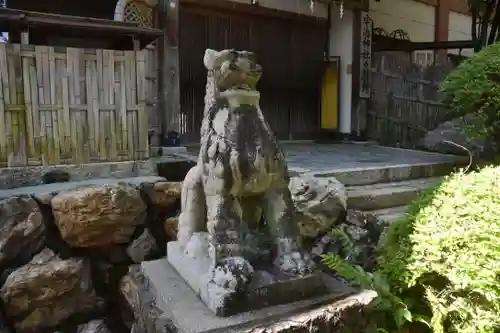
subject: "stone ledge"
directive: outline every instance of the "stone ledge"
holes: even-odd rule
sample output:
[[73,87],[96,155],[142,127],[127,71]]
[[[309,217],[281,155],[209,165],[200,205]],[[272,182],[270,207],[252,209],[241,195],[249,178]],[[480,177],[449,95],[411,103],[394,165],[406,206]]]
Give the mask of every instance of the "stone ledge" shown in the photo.
[[0,168],[0,189],[2,190],[19,188],[25,186],[34,186],[43,184],[43,175],[50,171],[57,170],[61,170],[68,173],[71,181],[79,181],[102,178],[125,178],[143,176],[152,176],[157,175],[155,162],[149,159],[148,160],[94,163],[61,165],[16,167]]
[[238,333],[284,333],[307,332],[320,332],[345,333],[362,332],[371,323],[370,316],[367,312],[367,307],[377,296],[376,291],[365,290],[348,297],[341,299],[330,304],[324,305],[272,323],[259,325],[249,329],[239,331]]
[[116,178],[110,178],[90,179],[78,181],[73,181],[62,183],[57,183],[23,187],[12,189],[0,190],[0,199],[3,199],[14,196],[22,196],[26,195],[34,197],[57,193],[63,190],[73,189],[81,186],[96,185],[114,185],[120,183],[126,183],[135,186],[139,186],[142,184],[149,183],[166,182],[165,178],[157,176],[144,176],[142,177]]

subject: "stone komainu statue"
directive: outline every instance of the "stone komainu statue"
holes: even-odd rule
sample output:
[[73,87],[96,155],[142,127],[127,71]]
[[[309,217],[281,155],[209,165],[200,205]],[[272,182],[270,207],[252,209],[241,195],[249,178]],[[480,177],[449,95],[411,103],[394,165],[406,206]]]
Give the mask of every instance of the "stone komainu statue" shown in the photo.
[[[289,178],[284,155],[259,106],[260,93],[255,89],[262,72],[261,66],[256,63],[254,54],[244,51],[226,50],[218,52],[210,49],[205,51],[204,64],[208,71],[204,116],[201,131],[201,145],[197,165],[190,170],[184,180],[182,192],[182,210],[179,220],[178,242],[186,246],[194,232],[209,231],[209,255],[212,261],[214,271],[219,270],[238,278],[241,283],[247,282],[253,270],[249,254],[258,250],[251,241],[252,231],[262,227],[260,221],[264,221],[266,233],[271,236],[276,252],[275,264],[283,272],[300,275],[310,273],[313,264],[308,255],[300,251],[298,241],[299,231],[294,219],[293,204],[288,186]],[[223,285],[228,281],[218,281]]]

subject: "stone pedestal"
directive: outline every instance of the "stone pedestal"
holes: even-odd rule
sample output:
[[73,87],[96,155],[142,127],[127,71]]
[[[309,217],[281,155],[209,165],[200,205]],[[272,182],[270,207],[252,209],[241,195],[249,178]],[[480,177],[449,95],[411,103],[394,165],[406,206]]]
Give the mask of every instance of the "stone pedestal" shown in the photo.
[[186,255],[179,242],[175,241],[167,244],[168,261],[170,265],[199,297],[209,309],[213,311],[216,316],[224,317],[247,311],[254,310],[269,306],[289,303],[325,295],[329,293],[325,278],[320,271],[303,277],[293,277],[283,274],[276,269],[264,270],[255,270],[246,292],[237,293],[220,287],[210,281],[210,259],[206,253],[201,253],[194,258]]
[[[347,287],[341,282],[327,276],[322,276],[329,291],[321,296],[306,299],[291,303],[266,307],[256,310],[244,312],[228,317],[219,317],[215,315],[170,264],[166,258],[153,261],[141,263],[141,274],[145,279],[147,293],[151,293],[155,308],[161,313],[159,318],[155,320],[156,330],[146,330],[147,333],[181,332],[186,333],[236,333],[261,332],[286,333],[312,331],[319,332],[327,327],[330,332],[355,332],[360,332],[366,325],[369,317],[365,310],[366,306],[376,297],[376,293],[372,291],[365,291],[359,292]],[[148,311],[143,320],[152,320]],[[146,309],[148,305],[140,305]]]

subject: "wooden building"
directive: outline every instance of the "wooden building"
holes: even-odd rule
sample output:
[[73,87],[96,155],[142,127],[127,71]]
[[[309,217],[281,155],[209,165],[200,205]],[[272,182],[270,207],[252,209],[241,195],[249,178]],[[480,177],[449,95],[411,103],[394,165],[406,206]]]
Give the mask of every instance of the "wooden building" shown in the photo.
[[[267,119],[279,139],[316,139],[321,126],[321,95],[326,63],[331,54],[330,46],[333,40],[339,38],[339,31],[332,31],[332,20],[341,21],[340,17],[331,18],[331,1],[316,1],[316,8],[310,10],[310,0],[299,0],[295,1],[283,0],[246,1],[240,0],[180,0],[178,11],[165,17],[177,17],[177,26],[167,25],[172,33],[168,40],[178,45],[178,57],[169,57],[173,59],[179,59],[177,63],[170,63],[167,67],[179,66],[179,101],[172,100],[168,101],[170,111],[178,107],[180,111],[177,128],[183,135],[185,141],[193,142],[199,140],[199,131],[203,110],[203,97],[205,93],[206,72],[202,60],[205,48],[223,49],[228,48],[244,49],[255,52],[264,71],[259,86],[261,94],[261,105]],[[353,37],[343,47],[350,50],[350,56],[354,52],[359,52],[359,31],[361,27],[359,20],[361,11],[366,5],[365,1],[345,1],[345,10],[358,16],[357,22],[349,19],[343,19]],[[357,62],[351,57],[343,60],[349,75],[356,74]],[[344,85],[351,86],[350,80]]]
[[[152,145],[162,144],[167,132],[178,131],[184,144],[197,142],[199,138],[207,73],[202,60],[206,48],[220,49],[229,48],[249,50],[256,53],[265,71],[258,87],[262,94],[261,104],[267,119],[279,139],[315,139],[322,128],[335,132],[351,133],[352,111],[359,96],[362,12],[367,10],[367,1],[347,0],[341,14],[330,0],[318,0],[313,11],[308,0],[106,0],[82,2],[69,2],[61,0],[8,0],[7,8],[0,9],[0,29],[9,32],[9,43],[0,45],[0,72],[1,76],[0,133],[0,165],[5,166],[41,165],[148,159],[148,135],[152,136]],[[137,13],[144,9],[148,11],[147,20]]]
[[148,158],[148,98],[152,89],[148,89],[149,66],[148,51],[142,49],[162,35],[161,30],[131,22],[115,22],[116,1],[104,1],[73,2],[49,0],[9,0],[6,8],[0,8],[0,30],[8,33],[9,42],[0,44],[0,166],[6,167],[64,164],[80,164],[94,162],[131,160]]

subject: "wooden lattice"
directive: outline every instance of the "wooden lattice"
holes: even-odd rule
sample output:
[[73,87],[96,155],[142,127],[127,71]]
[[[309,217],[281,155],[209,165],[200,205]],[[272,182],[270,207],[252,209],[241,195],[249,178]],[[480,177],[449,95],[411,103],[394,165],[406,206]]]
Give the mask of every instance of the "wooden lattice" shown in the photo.
[[153,9],[144,2],[139,0],[132,0],[127,3],[124,9],[124,22],[133,22],[139,26],[146,27],[153,27]]

